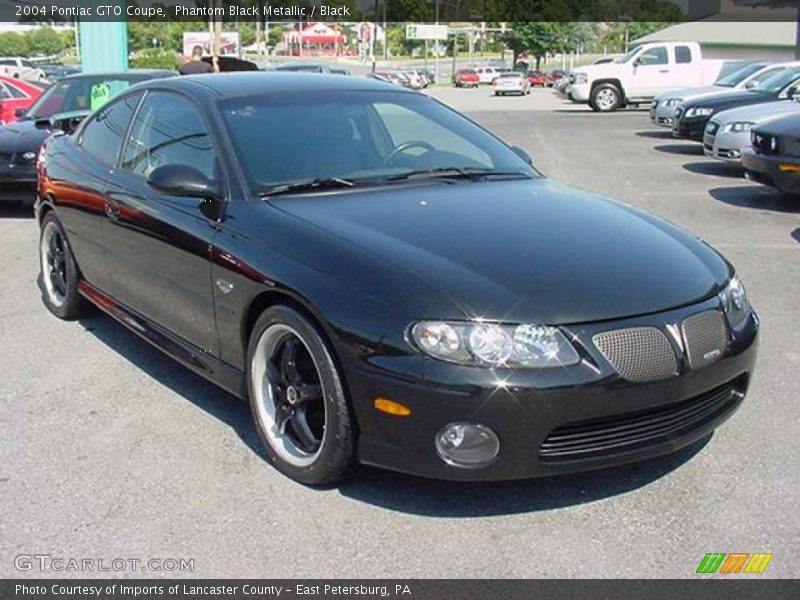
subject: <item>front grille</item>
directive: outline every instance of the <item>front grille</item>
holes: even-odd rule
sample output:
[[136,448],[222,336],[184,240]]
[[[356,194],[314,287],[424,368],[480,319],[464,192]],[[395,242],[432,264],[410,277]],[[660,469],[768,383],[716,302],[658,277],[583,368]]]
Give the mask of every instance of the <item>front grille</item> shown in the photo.
[[719,124],[713,121],[710,121],[706,127],[705,133],[711,135],[715,135],[719,128]]
[[772,154],[778,150],[778,139],[774,136],[753,132],[751,136],[751,142],[753,147],[758,153],[767,154]]
[[598,334],[593,337],[593,343],[616,371],[625,379],[637,382],[652,381],[669,377],[677,373],[677,359],[669,341],[658,329],[651,327],[638,327],[611,331]]
[[9,164],[13,161],[14,153],[4,152],[0,152],[0,163],[4,163]]
[[693,315],[685,319],[682,323],[682,330],[688,358],[689,364],[692,369],[698,369],[717,361],[721,358],[727,343],[727,329],[723,315],[720,311],[712,310]]
[[788,156],[796,157],[800,157],[800,138],[792,138],[784,137],[784,153]]
[[748,376],[744,375],[735,380],[689,400],[648,410],[566,424],[553,429],[539,448],[539,456],[544,461],[570,460],[601,457],[606,455],[635,450],[671,440],[704,426],[736,407],[743,398]]

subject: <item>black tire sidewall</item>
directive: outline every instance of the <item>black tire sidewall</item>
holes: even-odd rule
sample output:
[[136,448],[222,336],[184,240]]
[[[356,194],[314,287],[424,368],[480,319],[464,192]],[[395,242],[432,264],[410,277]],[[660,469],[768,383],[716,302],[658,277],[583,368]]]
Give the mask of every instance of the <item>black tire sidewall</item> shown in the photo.
[[[612,84],[599,84],[592,90],[591,95],[590,105],[596,112],[613,112],[620,108],[622,101],[621,92],[618,87]],[[602,109],[597,103],[596,99],[598,94],[605,89],[613,90],[617,98],[616,102],[613,107],[606,109]]]
[[[78,269],[72,253],[70,244],[64,229],[54,212],[50,211],[44,217],[41,223],[38,249],[42,296],[43,303],[52,314],[61,319],[66,320],[76,319],[84,314],[86,305],[78,290],[78,286],[80,278]],[[66,265],[67,290],[64,301],[61,305],[55,305],[51,300],[44,284],[45,271],[41,255],[41,242],[46,228],[51,222],[59,229],[64,245],[65,261]]]
[[[254,423],[269,460],[278,470],[293,479],[307,485],[325,485],[337,483],[350,471],[355,461],[355,429],[350,408],[339,371],[334,361],[332,352],[323,334],[316,325],[299,312],[285,305],[275,305],[265,310],[254,325],[248,345],[246,373],[249,402]],[[301,467],[285,462],[273,449],[257,415],[256,397],[253,392],[252,361],[259,340],[266,329],[275,324],[287,325],[300,335],[316,364],[324,391],[325,411],[325,433],[319,455],[310,465]]]

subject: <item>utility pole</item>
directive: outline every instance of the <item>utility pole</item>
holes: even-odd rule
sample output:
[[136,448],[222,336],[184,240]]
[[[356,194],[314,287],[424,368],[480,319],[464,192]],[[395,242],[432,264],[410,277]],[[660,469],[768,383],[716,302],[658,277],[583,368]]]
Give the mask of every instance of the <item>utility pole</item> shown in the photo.
[[[434,49],[434,79],[437,83],[439,80],[439,55],[440,41],[437,36],[437,39],[435,40]],[[439,0],[435,0],[435,23],[438,27],[439,23]]]

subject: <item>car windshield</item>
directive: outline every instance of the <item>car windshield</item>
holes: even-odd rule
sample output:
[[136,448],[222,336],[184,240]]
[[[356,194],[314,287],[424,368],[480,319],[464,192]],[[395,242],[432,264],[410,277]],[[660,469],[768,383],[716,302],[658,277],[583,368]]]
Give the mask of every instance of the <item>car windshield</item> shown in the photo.
[[753,86],[750,91],[753,91],[768,94],[776,94],[800,78],[800,70],[796,69],[785,69]]
[[480,172],[513,172],[526,177],[537,177],[537,171],[500,141],[462,116],[427,96],[391,91],[330,91],[317,94],[294,92],[238,97],[221,101],[219,107],[238,159],[254,193],[258,194],[276,186],[318,180],[357,181],[384,180],[422,172],[433,173],[459,170],[462,174]]
[[89,111],[97,109],[114,96],[142,79],[140,78],[118,76],[116,77],[84,77],[66,80],[57,83],[48,89],[32,106],[28,113],[28,117],[33,120],[50,118],[53,114],[85,110]]
[[726,87],[734,87],[764,67],[764,64],[760,63],[755,63],[746,66],[727,75],[719,79],[715,83],[714,85]]
[[630,50],[622,56],[615,59],[615,63],[616,62],[620,64],[628,62],[634,56],[639,52],[640,48],[637,47]]

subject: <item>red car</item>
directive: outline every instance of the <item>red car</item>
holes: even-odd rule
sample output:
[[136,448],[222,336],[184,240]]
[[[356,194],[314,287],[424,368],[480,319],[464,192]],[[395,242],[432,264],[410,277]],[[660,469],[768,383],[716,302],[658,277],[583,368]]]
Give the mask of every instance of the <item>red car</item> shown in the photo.
[[532,87],[540,86],[541,87],[547,87],[551,85],[553,80],[551,76],[540,71],[532,71],[528,73],[528,79]]
[[0,76],[0,125],[3,125],[15,122],[33,103],[43,92],[42,87],[36,85],[16,78]]
[[462,69],[455,72],[452,77],[452,82],[455,87],[478,87],[480,82],[479,76],[473,69]]

